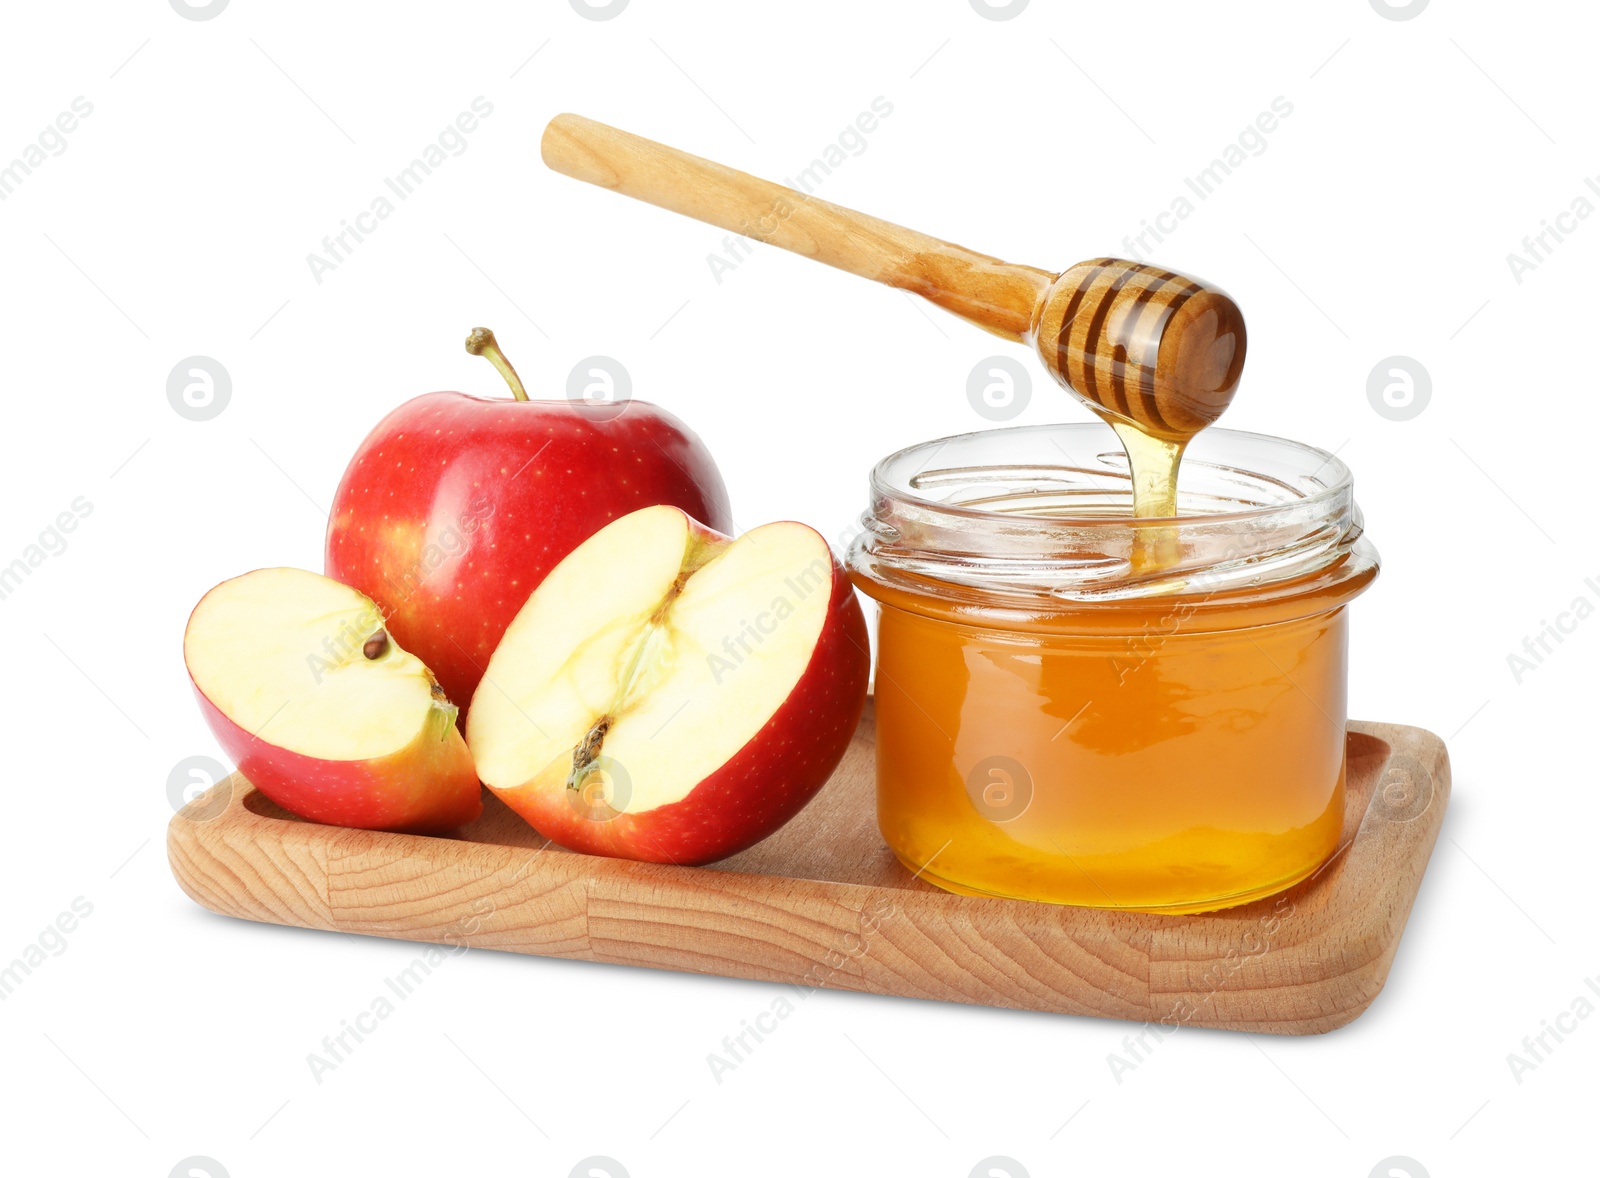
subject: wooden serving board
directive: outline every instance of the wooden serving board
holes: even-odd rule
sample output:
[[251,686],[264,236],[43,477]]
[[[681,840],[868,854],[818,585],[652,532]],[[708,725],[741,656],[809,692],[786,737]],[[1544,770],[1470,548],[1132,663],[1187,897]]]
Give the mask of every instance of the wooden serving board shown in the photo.
[[186,806],[168,827],[168,858],[180,887],[198,903],[221,914],[277,924],[829,988],[1131,1020],[1286,1034],[1319,1034],[1362,1014],[1382,988],[1442,822],[1451,786],[1445,744],[1424,729],[1356,722],[1348,730],[1349,784],[1344,846],[1316,876],[1275,897],[1208,915],[1148,915],[954,895],[912,877],[884,846],[875,823],[871,705],[833,780],[797,818],[763,843],[713,867],[673,867],[586,856],[550,844],[491,796],[480,819],[455,839],[379,833],[313,824],[288,816],[236,774]]

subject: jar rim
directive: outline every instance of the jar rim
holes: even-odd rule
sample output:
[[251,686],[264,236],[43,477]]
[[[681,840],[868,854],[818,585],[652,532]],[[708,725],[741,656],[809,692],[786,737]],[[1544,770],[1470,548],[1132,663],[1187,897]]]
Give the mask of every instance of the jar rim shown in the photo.
[[[1093,422],[1039,424],[967,432],[921,442],[895,451],[875,464],[868,479],[873,496],[891,495],[936,511],[982,519],[997,514],[991,509],[952,505],[947,501],[916,494],[910,487],[893,486],[887,476],[893,466],[927,450],[931,456],[955,443],[1006,436],[1104,433],[1100,445],[1109,445],[1121,456],[1121,443],[1109,426]],[[1331,477],[1317,491],[1296,496],[1294,503],[1312,507],[1351,492],[1354,472],[1334,453],[1312,445],[1257,432],[1212,427],[1198,434],[1190,443],[1180,468],[1180,493],[1184,472],[1193,469],[1193,459],[1205,457],[1210,443],[1236,440],[1252,443],[1266,443],[1321,459],[1311,478],[1327,470]],[[1150,517],[1105,514],[1080,515],[1054,513],[1029,518],[1084,527],[1137,528],[1170,526],[1194,516]],[[1277,510],[1284,504],[1260,504],[1234,511],[1204,513],[1208,521],[1241,521]]]
[[1107,424],[1095,422],[1021,426],[954,435],[900,449],[875,465],[870,478],[872,501],[846,562],[865,591],[882,584],[925,596],[951,590],[1021,603],[1049,599],[1088,602],[1198,593],[1213,598],[1288,592],[1287,585],[1341,566],[1350,574],[1375,571],[1377,556],[1364,541],[1350,468],[1329,451],[1270,435],[1212,428],[1190,441],[1179,471],[1178,515],[1163,517],[1133,517],[1131,473],[1120,440]]

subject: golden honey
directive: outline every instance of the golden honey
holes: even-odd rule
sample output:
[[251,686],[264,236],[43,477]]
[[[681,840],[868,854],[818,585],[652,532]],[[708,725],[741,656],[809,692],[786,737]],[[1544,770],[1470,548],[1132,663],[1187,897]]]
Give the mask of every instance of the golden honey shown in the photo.
[[1346,467],[1322,451],[1256,435],[1210,430],[1192,442],[1180,477],[1175,518],[1133,519],[1127,459],[1108,428],[1086,424],[992,431],[913,448],[885,460],[873,474],[874,502],[849,559],[855,583],[879,603],[876,685],[878,819],[885,840],[911,871],[948,890],[1128,910],[1186,912],[1224,907],[1273,893],[1311,874],[1337,847],[1343,820],[1348,604],[1377,574],[1377,556],[1364,539]]

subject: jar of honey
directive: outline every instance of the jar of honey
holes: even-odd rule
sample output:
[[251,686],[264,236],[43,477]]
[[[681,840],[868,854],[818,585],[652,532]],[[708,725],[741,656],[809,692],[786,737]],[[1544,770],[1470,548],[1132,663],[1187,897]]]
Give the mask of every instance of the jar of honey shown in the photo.
[[871,474],[872,503],[847,560],[853,581],[879,605],[875,690],[878,821],[887,844],[912,872],[950,891],[1126,910],[1184,913],[1227,907],[1272,894],[1310,875],[1338,848],[1344,809],[1348,603],[1376,577],[1379,559],[1363,532],[1349,469],[1330,453],[1282,439],[1212,428],[1190,441],[1180,469],[1176,517],[1134,518],[1128,461],[1114,432],[1103,424],[1070,424],[985,431],[918,445],[884,459]]

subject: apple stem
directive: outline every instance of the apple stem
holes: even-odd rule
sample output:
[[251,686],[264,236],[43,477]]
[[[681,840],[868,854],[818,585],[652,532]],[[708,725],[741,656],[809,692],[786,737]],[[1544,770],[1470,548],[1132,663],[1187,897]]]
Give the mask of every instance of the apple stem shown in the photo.
[[469,354],[485,356],[501,374],[510,388],[515,400],[528,402],[529,398],[520,378],[501,350],[491,329],[477,326],[471,330],[465,344]]

